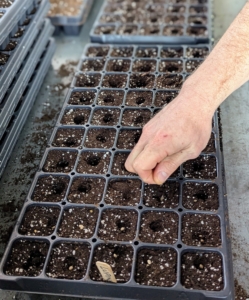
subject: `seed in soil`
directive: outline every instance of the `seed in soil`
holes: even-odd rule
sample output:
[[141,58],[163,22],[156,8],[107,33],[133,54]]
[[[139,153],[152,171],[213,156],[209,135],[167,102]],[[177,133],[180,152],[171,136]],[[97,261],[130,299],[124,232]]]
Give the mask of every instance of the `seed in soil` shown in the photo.
[[179,47],[165,48],[165,47],[161,49],[161,54],[160,54],[162,58],[182,58],[183,56],[183,48]]
[[69,179],[68,177],[64,176],[56,176],[50,175],[48,176],[39,177],[39,178],[36,184],[34,191],[32,195],[32,200],[38,202],[59,202],[63,200],[68,187]]
[[67,173],[71,171],[74,167],[76,159],[78,152],[76,151],[56,150],[53,150],[49,151],[45,162],[43,167],[43,171],[46,172],[50,172]]
[[171,60],[164,60],[160,62],[159,67],[159,72],[170,73],[181,73],[183,70],[183,62],[180,60],[175,61]]
[[131,246],[114,244],[99,244],[95,249],[91,266],[90,274],[90,278],[95,281],[104,281],[96,266],[96,262],[99,261],[109,264],[112,268],[115,277],[118,283],[124,283],[130,280],[132,266],[133,256],[133,250]]
[[112,126],[117,125],[119,121],[120,111],[119,109],[95,109],[92,117],[91,124],[93,125],[97,125]]
[[73,203],[90,204],[95,204],[95,205],[101,201],[104,190],[105,182],[106,181],[102,178],[96,178],[82,177],[78,177],[73,180],[73,181],[72,185],[71,185],[68,197],[67,197],[69,202]]
[[163,30],[163,35],[168,36],[182,36],[184,31],[183,32],[183,27],[179,26],[165,26]]
[[148,48],[141,47],[137,48],[136,52],[136,56],[142,58],[152,58],[157,57],[158,48],[153,47],[149,48]]
[[131,130],[127,129],[129,130],[121,130],[119,133],[117,144],[117,148],[122,149],[132,149],[138,142],[142,133],[142,130]]
[[197,210],[216,211],[219,207],[218,187],[216,184],[208,183],[207,183],[186,182],[183,186],[182,199],[182,203],[183,205],[186,209]]
[[103,69],[105,62],[105,60],[103,59],[85,59],[82,63],[80,70],[86,72],[97,71],[101,71]]
[[155,208],[174,208],[178,206],[179,202],[179,183],[175,181],[166,181],[163,185],[159,186],[160,185],[147,185],[146,183],[144,190],[143,202],[145,206]]
[[195,246],[210,247],[217,247],[221,245],[220,220],[218,216],[205,214],[185,214],[182,219],[182,241],[187,245]]
[[206,25],[207,23],[207,17],[203,16],[190,16],[188,19],[188,23],[193,26],[194,25]]
[[165,18],[165,23],[169,25],[184,25],[185,21],[185,19],[184,15],[167,15]]
[[177,97],[178,93],[179,92],[173,91],[158,91],[160,92],[156,92],[156,94],[154,104],[157,107],[161,107],[168,104],[169,103],[175,98]]
[[25,30],[23,28],[19,28],[16,33],[15,33],[13,37],[16,38],[18,38],[22,36]]
[[126,103],[124,103],[128,106],[132,106],[147,107],[152,105],[152,101],[153,95],[151,91],[129,91],[126,96]]
[[189,13],[192,14],[203,14],[207,13],[207,7],[205,6],[190,6],[189,9]]
[[157,78],[157,83],[156,83],[158,88],[176,89],[180,89],[183,83],[183,79],[182,75],[178,74],[170,74],[166,75],[162,74],[164,75],[159,75]]
[[85,243],[69,243],[63,242],[55,245],[52,250],[49,261],[46,271],[46,275],[53,278],[67,279],[76,280],[80,280],[85,276],[91,249],[90,245]]
[[83,125],[87,123],[88,122],[91,110],[89,109],[76,109],[73,108],[65,110],[65,112],[62,118],[60,123],[66,125]]
[[43,269],[46,257],[48,252],[49,246],[46,242],[31,241],[22,239],[18,239],[20,240],[15,241],[12,247],[11,251],[4,268],[4,274],[12,276],[24,276],[35,277],[40,275]]
[[90,151],[85,151],[81,153],[79,162],[77,167],[77,171],[78,173],[87,174],[103,174],[107,173],[110,161],[110,152]]
[[71,96],[70,94],[70,98],[68,102],[68,103],[74,105],[89,105],[93,104],[96,95],[96,91],[94,90],[85,90],[87,91],[76,92],[72,92]]
[[99,85],[100,84],[101,74],[81,74],[76,77],[76,87],[95,87]]
[[70,147],[74,148],[80,146],[81,143],[84,135],[84,129],[66,128],[59,128],[56,133],[55,137],[53,141],[52,146],[57,147]]
[[102,129],[90,129],[87,133],[87,135],[85,141],[84,146],[88,148],[110,148],[113,146],[116,134],[116,130],[114,129],[100,128]]
[[111,170],[112,174],[117,175],[118,175],[137,176],[138,175],[127,171],[125,167],[125,163],[128,157],[129,153],[130,152],[118,152],[120,153],[115,153],[115,155],[113,161],[112,168]]
[[186,11],[186,7],[184,6],[182,6],[172,5],[168,7],[167,12],[172,13],[184,13]]
[[106,70],[108,71],[119,72],[128,72],[130,68],[130,60],[124,59],[111,59],[113,60],[109,60],[107,66]]
[[12,51],[16,48],[17,44],[17,42],[12,40],[8,43],[8,44],[4,50],[5,51]]
[[124,110],[122,118],[122,124],[123,126],[140,127],[144,126],[150,119],[151,117],[151,111],[147,109],[127,109],[125,110]]
[[213,252],[206,253],[198,251],[197,253],[184,253],[181,260],[181,282],[184,287],[188,289],[201,290],[215,291],[219,291],[224,288],[224,284],[222,262],[222,258],[220,254]]
[[115,57],[131,57],[133,53],[133,47],[113,47],[112,51],[111,52],[110,56]]
[[189,58],[203,58],[203,59],[207,57],[209,53],[209,49],[205,47],[188,47],[186,51],[186,56]]
[[94,234],[96,223],[98,216],[98,211],[95,207],[91,208],[71,207],[72,208],[65,209],[63,213],[62,218],[58,230],[58,235],[61,237],[69,238],[86,239],[91,238]]
[[144,285],[155,286],[159,286],[170,287],[176,284],[177,276],[177,255],[176,251],[170,248],[158,249],[148,249],[144,248],[138,252],[136,268],[135,277],[135,281],[139,284]]
[[142,23],[151,24],[160,24],[162,21],[162,13],[160,12],[151,12],[153,13],[149,13],[144,16],[143,14],[140,18],[140,22]]
[[139,31],[139,34],[142,35],[160,35],[160,26],[154,25],[147,26],[146,24],[146,26],[142,26]]
[[191,73],[193,72],[202,64],[203,60],[187,60],[186,63],[186,71],[187,73]]
[[206,36],[208,35],[208,31],[206,27],[202,26],[195,27],[191,26],[190,25],[187,29],[187,31],[188,35],[193,36]]
[[117,32],[118,35],[136,35],[138,30],[138,27],[135,25],[120,25],[122,26],[118,27]]
[[107,190],[105,198],[105,203],[110,204],[108,205],[129,206],[134,206],[138,205],[140,201],[141,191],[141,181],[136,179],[114,179],[109,181]]
[[129,87],[132,88],[145,88],[150,89],[154,87],[155,76],[152,74],[145,73],[143,74],[139,74],[135,73],[136,74],[132,74],[130,77]]
[[107,74],[106,76],[105,74],[102,83],[102,87],[109,88],[124,88],[126,86],[127,80],[127,75],[121,74]]
[[138,218],[136,210],[126,209],[107,209],[102,212],[101,219],[98,231],[99,238],[106,241],[110,240],[117,241],[130,241],[134,239],[136,235],[137,218]]
[[86,53],[86,56],[91,57],[103,57],[107,56],[109,51],[109,47],[107,46],[102,46],[98,47],[89,47]]
[[124,91],[108,90],[104,90],[99,93],[97,101],[98,105],[103,106],[120,106],[123,102],[124,95]]
[[5,65],[7,62],[9,58],[9,55],[5,54],[0,52],[0,66],[3,65]]
[[116,29],[116,27],[114,26],[109,25],[107,26],[96,26],[95,29],[94,34],[101,35],[105,35],[114,34]]
[[6,8],[10,7],[13,3],[13,1],[9,0],[0,0],[0,7],[2,8]]
[[138,59],[133,62],[132,71],[135,72],[155,72],[156,70],[156,60],[144,60]]
[[207,153],[211,153],[216,151],[215,146],[215,138],[213,133],[211,133],[211,136],[209,141],[206,147],[202,152]]
[[216,158],[212,156],[204,155],[203,156],[199,156],[197,159],[191,160],[188,161],[183,164],[183,173],[184,177],[188,178],[205,179],[215,179],[217,176],[216,162]]

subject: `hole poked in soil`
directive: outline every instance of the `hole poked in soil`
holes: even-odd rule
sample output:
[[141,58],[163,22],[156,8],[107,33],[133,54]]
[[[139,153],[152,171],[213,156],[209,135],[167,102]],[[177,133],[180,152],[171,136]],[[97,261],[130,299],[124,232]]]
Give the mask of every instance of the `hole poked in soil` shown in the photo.
[[106,76],[105,74],[102,83],[102,87],[109,88],[124,88],[126,86],[127,80],[127,75],[121,74],[107,74]]
[[213,133],[211,133],[211,136],[209,141],[206,147],[202,152],[207,153],[211,153],[216,151],[215,146],[215,138]]
[[167,182],[160,186],[156,185],[147,185],[146,183],[145,187],[143,199],[144,204],[148,207],[159,208],[174,208],[178,206],[179,202],[179,183],[174,181],[165,181]]
[[128,72],[130,68],[131,61],[127,59],[111,59],[113,60],[109,60],[107,65],[106,70],[110,72],[110,71],[115,72]]
[[0,52],[0,66],[3,65],[5,65],[7,62],[9,58],[9,55],[5,54]]
[[129,281],[131,273],[133,256],[133,250],[131,246],[124,245],[110,244],[99,244],[95,249],[91,266],[90,274],[90,278],[95,281],[104,281],[96,266],[96,262],[99,261],[106,263],[112,266],[113,273],[118,283],[123,283]]
[[188,47],[186,51],[186,56],[189,58],[201,58],[203,59],[207,57],[209,53],[209,49],[205,47]]
[[173,15],[167,15],[165,18],[165,23],[171,25],[184,25],[185,21],[185,19],[184,15],[175,15],[171,14]]
[[132,71],[135,72],[155,72],[156,70],[156,60],[146,60],[138,59],[133,62]]
[[13,38],[19,38],[23,36],[21,35],[23,35],[25,31],[24,28],[19,28],[15,34],[14,34]]
[[78,152],[76,151],[53,150],[52,150],[50,151],[49,151],[45,162],[43,167],[43,171],[46,172],[69,173],[72,170],[75,164],[76,159]]
[[145,74],[132,74],[130,77],[129,87],[132,88],[145,88],[150,89],[154,87],[154,83],[155,77],[153,74],[143,73]]
[[162,58],[182,58],[183,56],[183,48],[181,47],[163,47],[160,54]]
[[74,280],[78,280],[84,277],[86,273],[91,248],[89,244],[81,243],[70,243],[64,242],[62,243],[56,244],[53,248],[50,256],[48,265],[46,271],[46,275],[53,278],[68,279]]
[[176,89],[180,89],[183,83],[183,79],[182,75],[176,74],[169,74],[167,75],[159,75],[157,78],[157,87],[160,88]]
[[222,259],[221,255],[215,252],[210,252],[206,253],[197,251],[197,253],[186,253],[182,256],[181,263],[181,282],[184,287],[188,289],[201,290],[216,291],[221,291],[224,287],[223,272],[222,263]]
[[60,212],[60,208],[53,206],[32,206],[28,207],[22,220],[21,224],[19,228],[19,233],[23,235],[36,236],[47,236],[52,234],[55,228]]
[[72,207],[64,210],[57,234],[61,237],[70,238],[76,238],[87,239],[92,237],[94,233],[98,216],[98,210],[95,208],[88,208]]
[[47,254],[49,248],[48,244],[44,242],[32,241],[22,239],[14,242],[11,250],[10,255],[5,265],[4,270],[4,274],[12,276],[27,276],[34,277],[38,276],[42,272]]
[[170,73],[181,73],[183,70],[183,62],[180,60],[176,61],[170,60],[164,60],[160,62],[159,67],[159,72]]
[[138,205],[140,201],[141,191],[141,181],[136,179],[114,179],[109,181],[107,191],[105,198],[105,202],[108,204],[112,205],[129,206],[133,206]]
[[188,19],[188,23],[193,26],[194,25],[206,25],[207,23],[207,17],[205,16],[190,16]]
[[196,159],[187,161],[183,165],[183,175],[188,178],[207,179],[215,179],[217,176],[216,162],[216,158],[212,156],[211,156],[203,155],[205,156],[200,156]]
[[142,58],[152,58],[157,57],[158,48],[154,47],[150,47],[146,48],[138,47],[136,51],[136,56]]
[[111,170],[112,174],[117,175],[124,175],[133,176],[137,176],[136,174],[128,172],[125,167],[125,163],[129,155],[129,153],[125,152],[121,153],[120,151],[119,153],[115,153],[115,155],[113,161],[112,168]]
[[114,129],[100,128],[102,129],[90,129],[87,133],[87,135],[85,141],[84,146],[88,148],[110,148],[113,146],[116,134],[116,130]]
[[[13,40],[10,40],[10,41],[4,50],[5,51],[12,51],[16,48],[17,44],[17,42]],[[0,55],[1,57],[1,53]]]
[[204,183],[186,182],[183,186],[182,202],[184,207],[188,209],[195,210],[199,210],[216,211],[219,207],[218,187],[216,184]]
[[182,36],[184,32],[183,27],[179,26],[165,26],[163,30],[163,35],[168,36]]
[[117,34],[122,35],[136,35],[138,30],[138,27],[135,25],[120,25],[122,26],[118,27],[117,32]]
[[110,152],[105,152],[89,151],[85,151],[81,153],[79,162],[77,168],[77,172],[85,174],[103,174],[107,173],[110,161]]
[[163,212],[156,212],[150,211],[152,212],[147,212],[142,214],[140,227],[139,238],[144,242],[148,243],[167,244],[173,244],[177,241],[178,235],[178,218],[177,214],[173,213]]
[[121,130],[119,133],[118,139],[117,142],[117,147],[120,149],[132,149],[136,144],[139,140],[142,133],[142,130]]
[[180,6],[176,5],[172,5],[168,7],[167,12],[172,13],[184,13],[186,11],[186,7],[182,5]]
[[80,70],[86,72],[97,71],[101,71],[103,68],[105,63],[105,59],[85,59],[82,63]]
[[116,27],[114,26],[109,25],[107,26],[96,26],[95,29],[94,33],[98,35],[106,35],[113,34],[115,33]]
[[88,122],[91,110],[89,109],[84,109],[78,108],[80,109],[70,108],[72,109],[65,110],[65,112],[62,118],[60,123],[66,125],[82,125],[87,123]]
[[121,18],[120,17],[119,15],[104,14],[100,17],[99,22],[100,23],[114,23],[119,22]]
[[124,91],[106,90],[108,91],[101,91],[98,96],[98,105],[105,106],[119,106],[122,104],[124,95]]
[[128,106],[133,106],[146,107],[150,107],[152,103],[152,101],[153,95],[151,91],[129,91],[126,96],[126,103],[124,103]]
[[203,26],[193,27],[195,26],[189,26],[187,29],[187,31],[188,35],[193,36],[207,36],[208,34],[208,32],[207,27]]
[[119,109],[95,109],[92,117],[91,124],[96,125],[108,126],[112,126],[117,125],[119,121],[120,111]]
[[137,220],[138,217],[136,211],[128,209],[108,209],[102,212],[101,219],[98,231],[98,235],[100,239],[107,241],[107,240],[120,241],[130,241],[134,239],[136,234],[136,230]]
[[111,52],[110,56],[115,57],[131,57],[133,53],[133,47],[113,47],[112,51]]
[[68,202],[75,203],[96,204],[100,202],[102,198],[103,193],[105,184],[105,180],[102,178],[92,178],[82,177],[78,177],[74,179],[69,192],[68,198]]
[[147,24],[156,24],[160,25],[162,21],[163,17],[162,16],[162,12],[153,12],[149,13],[145,14],[147,15],[143,15],[138,19],[140,19],[140,23]]
[[170,103],[173,99],[177,97],[178,93],[179,92],[173,91],[158,91],[160,92],[156,92],[156,94],[154,104],[157,107],[161,107]]
[[109,51],[109,47],[107,46],[98,46],[94,47],[89,47],[86,53],[86,56],[91,57],[103,57],[107,56]]
[[101,74],[81,74],[77,76],[76,77],[76,81],[75,86],[78,87],[95,87],[99,85],[100,84]]
[[154,25],[144,25],[146,26],[142,26],[139,31],[139,34],[142,35],[160,35],[160,26]]
[[203,14],[207,13],[208,10],[206,6],[190,6],[189,9],[189,13],[192,14]]
[[187,73],[191,73],[193,72],[202,64],[203,60],[187,60],[186,63],[186,71]]
[[64,176],[55,176],[49,175],[51,176],[47,176],[39,177],[39,178],[36,184],[32,197],[31,197],[33,201],[42,202],[59,202],[63,200],[68,186],[69,180],[69,178]]
[[68,103],[74,105],[89,105],[93,104],[94,100],[96,96],[96,91],[94,90],[88,90],[86,91],[76,92],[72,92],[71,96],[70,94],[70,98],[68,102]]
[[123,112],[122,121],[122,125],[124,126],[141,127],[145,125],[150,119],[151,118],[151,114],[150,110],[146,109],[127,109]]
[[52,144],[55,147],[76,147],[80,146],[81,143],[84,135],[84,129],[66,128],[59,128],[56,133],[55,137]]
[[138,252],[136,268],[135,279],[136,282],[142,285],[171,287],[176,284],[177,276],[177,254],[175,250],[171,249],[154,249],[144,248]]

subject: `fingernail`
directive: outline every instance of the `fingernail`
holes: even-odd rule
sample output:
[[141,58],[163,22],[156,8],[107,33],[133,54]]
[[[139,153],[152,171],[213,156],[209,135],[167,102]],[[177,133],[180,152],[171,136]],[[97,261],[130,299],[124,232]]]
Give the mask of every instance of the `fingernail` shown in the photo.
[[162,184],[166,181],[168,177],[166,172],[162,171],[163,172],[159,172],[157,178],[159,183]]

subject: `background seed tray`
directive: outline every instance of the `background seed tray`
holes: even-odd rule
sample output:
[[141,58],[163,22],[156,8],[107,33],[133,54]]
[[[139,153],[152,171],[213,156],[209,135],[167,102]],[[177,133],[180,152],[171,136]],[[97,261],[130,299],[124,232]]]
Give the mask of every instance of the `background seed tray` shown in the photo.
[[[208,299],[234,299],[232,261],[226,198],[223,160],[221,151],[217,111],[214,116],[213,125],[214,149],[205,151],[194,162],[198,165],[199,158],[216,159],[209,175],[185,172],[188,168],[185,162],[180,168],[160,189],[165,198],[163,203],[158,206],[150,202],[153,197],[153,186],[146,185],[134,174],[123,172],[122,164],[113,170],[116,155],[120,153],[127,154],[131,151],[124,146],[118,146],[118,141],[121,130],[141,130],[141,127],[127,127],[122,125],[122,117],[126,109],[148,110],[153,114],[155,107],[149,104],[146,108],[125,106],[126,102],[124,98],[121,105],[100,107],[96,99],[99,94],[110,89],[102,89],[101,85],[94,88],[75,88],[76,77],[66,98],[63,108],[27,198],[4,255],[0,268],[0,288],[40,293],[56,294],[103,299],[162,299],[189,299],[193,300]],[[131,270],[127,282],[114,284],[93,280],[93,263],[96,251],[103,244],[131,247],[132,253],[126,264],[131,264]],[[174,285],[166,287],[137,284],[137,263],[142,249],[173,251],[176,261],[173,268],[176,272],[176,277],[169,276]],[[221,264],[212,267],[222,268],[222,279],[208,277],[211,271],[201,273],[202,286],[210,279],[217,284],[220,279],[224,286],[218,291],[211,291],[185,288],[182,281],[183,264],[182,259],[185,253],[207,255],[218,255]],[[171,240],[162,243],[144,242],[144,235],[140,236],[140,226],[143,219],[143,214],[151,211],[155,213],[173,213],[178,225],[170,235]],[[192,216],[199,215],[203,218],[216,218],[220,226],[218,245],[198,244],[184,240],[184,220],[188,214]],[[27,276],[25,264],[15,264],[10,275],[6,269],[16,245],[23,247],[32,240],[41,258],[36,266],[35,278]],[[103,227],[103,215],[108,213],[109,209],[120,209],[128,214],[133,221],[137,215],[137,222],[130,221],[129,238],[113,236],[119,226],[116,222],[108,224],[105,233]],[[186,205],[186,196],[190,195],[186,187],[192,184],[202,186],[210,199],[217,198],[217,204],[200,208]],[[111,126],[92,124],[93,111],[97,109],[120,109],[120,115]],[[87,136],[92,129],[100,130],[105,129],[115,131],[114,137],[109,132],[107,141],[113,140],[105,149],[103,145],[89,146]],[[89,111],[82,125],[62,125],[64,112],[72,109],[84,109]],[[75,91],[97,91],[92,102],[86,105],[69,105],[70,95]],[[41,227],[39,220],[34,219],[26,223],[28,231],[22,232],[25,218],[34,212],[29,209],[45,210],[54,216],[52,224],[50,215],[45,223],[45,227]],[[69,252],[65,255],[65,265],[57,273],[51,271],[50,259],[57,252],[66,253],[62,248],[54,251],[55,247],[71,247]],[[111,194],[113,180],[127,181],[128,191],[136,193],[125,202],[117,203],[122,196],[125,200],[125,194]],[[90,167],[80,158],[88,152],[97,153],[106,160],[109,154],[110,161],[100,170],[94,173],[94,160],[88,160]],[[62,139],[57,139],[57,134],[60,129],[83,130],[79,139],[75,132],[66,134]],[[77,247],[89,247],[82,267],[82,258],[78,257]],[[58,151],[54,163],[48,165],[49,157],[54,151]],[[88,218],[94,222],[85,223],[84,209],[88,210]],[[205,189],[214,186],[217,194],[213,194]],[[114,89],[116,91],[123,91],[125,98],[130,89]],[[198,258],[193,265],[195,270],[200,267]],[[84,53],[88,53],[88,48],[100,46],[88,45]],[[51,228],[49,232],[41,233],[42,228],[46,231],[46,227]],[[197,234],[201,229],[193,227],[193,232]],[[74,224],[72,229],[68,229],[67,224]],[[80,213],[79,219],[66,219],[75,217]],[[159,89],[151,89],[154,95]],[[123,267],[122,271],[118,272],[116,276],[125,272]],[[105,142],[101,137],[96,142]],[[79,191],[78,186],[80,180],[82,185]],[[64,159],[59,155],[66,153]],[[82,235],[79,230],[86,229]],[[113,46],[106,45],[111,51]],[[80,198],[76,195],[81,190]],[[90,212],[95,216],[90,219]],[[74,272],[68,275],[68,270]],[[68,144],[61,143],[69,140]],[[114,264],[113,271],[117,271]],[[185,52],[188,47],[183,47]],[[53,262],[52,266],[58,266]],[[137,186],[133,185],[136,180]],[[77,273],[80,269],[82,274]]]
[[29,15],[30,21],[27,26],[19,26],[18,29],[23,29],[24,31],[23,35],[17,38],[9,37],[9,42],[17,43],[16,47],[11,51],[0,51],[0,55],[5,54],[9,56],[8,60],[5,65],[0,66],[0,103],[1,103],[6,92],[10,84],[23,61],[33,42],[43,23],[44,19],[49,7],[49,0],[43,0],[37,9],[36,13],[33,15]]
[[50,38],[49,44],[47,46],[36,66],[35,70],[23,94],[19,100],[12,118],[11,119],[3,136],[0,141],[0,176],[1,176],[7,164],[9,158],[12,152],[23,126],[35,100],[43,81],[46,74],[50,66],[52,57],[55,51],[55,44],[54,40]]
[[43,25],[35,39],[31,48],[27,54],[22,65],[20,66],[18,71],[16,75],[13,79],[11,84],[8,89],[0,106],[0,138],[2,137],[11,118],[14,112],[19,100],[23,93],[34,71],[36,64],[40,57],[47,43],[50,36],[52,35],[54,28],[49,20],[45,19]]
[[[140,0],[135,2],[129,1],[105,1],[90,33],[91,42],[101,43],[156,44],[194,44],[211,42],[212,38],[212,1],[207,0],[202,2],[197,1],[185,0],[180,2],[174,1],[161,1],[155,4],[151,0],[144,1]],[[194,32],[198,28],[203,28],[203,33],[199,35]],[[172,8],[176,8],[177,12],[172,12]],[[164,29],[165,27],[170,28],[165,33]],[[173,19],[167,20],[171,15]],[[157,16],[161,13],[161,17]],[[194,24],[193,22],[199,23]],[[155,13],[157,14],[155,18]]]
[[[82,26],[86,21],[92,6],[93,2],[93,0],[84,0],[80,1],[82,2],[79,6],[79,14],[75,16],[52,15],[49,13],[48,17],[49,17],[52,23],[55,27],[55,35],[57,35],[62,31],[67,35],[78,35],[80,31]],[[52,3],[51,6],[53,5]]]

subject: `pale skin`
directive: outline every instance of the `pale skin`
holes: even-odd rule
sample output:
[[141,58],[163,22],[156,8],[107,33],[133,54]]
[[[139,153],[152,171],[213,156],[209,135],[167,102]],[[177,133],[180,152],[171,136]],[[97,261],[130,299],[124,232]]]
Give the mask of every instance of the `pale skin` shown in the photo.
[[211,130],[212,118],[216,109],[228,96],[242,85],[249,80],[249,0],[202,65],[186,80],[179,94],[171,103],[166,106],[152,119],[144,126],[142,134],[139,141],[130,154],[126,162],[125,166],[128,171],[138,174],[143,181],[149,184],[163,184],[172,173],[184,162],[190,159],[197,158],[207,144],[211,134]]

